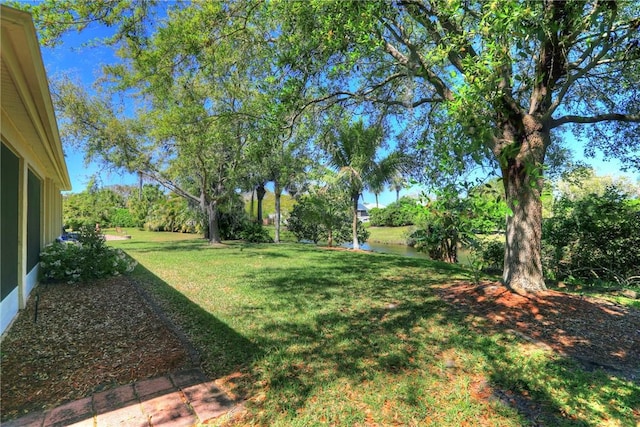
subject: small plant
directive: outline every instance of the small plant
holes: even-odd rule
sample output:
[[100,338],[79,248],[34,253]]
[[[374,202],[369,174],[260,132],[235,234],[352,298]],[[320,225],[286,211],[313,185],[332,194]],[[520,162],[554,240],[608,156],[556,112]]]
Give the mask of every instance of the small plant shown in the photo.
[[504,242],[498,241],[490,241],[481,243],[479,248],[480,256],[482,260],[484,269],[488,271],[501,271],[503,267],[504,261],[505,246]]
[[128,273],[134,270],[137,263],[129,258],[122,250],[108,247],[105,243],[104,237],[91,227],[82,227],[77,241],[55,242],[45,247],[40,256],[40,273],[42,280],[50,282],[62,282],[73,283]]

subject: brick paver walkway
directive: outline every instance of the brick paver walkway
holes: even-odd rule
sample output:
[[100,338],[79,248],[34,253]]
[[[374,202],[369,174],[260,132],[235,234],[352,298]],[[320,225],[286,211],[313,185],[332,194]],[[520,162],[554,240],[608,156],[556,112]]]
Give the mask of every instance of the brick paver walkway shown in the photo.
[[30,426],[44,427],[55,426],[80,426],[95,427],[118,426],[134,427],[141,426],[164,426],[168,427],[191,426],[216,418],[230,411],[236,404],[198,369],[192,369],[122,386],[81,399],[44,412],[33,413],[25,417],[1,423],[3,427]]

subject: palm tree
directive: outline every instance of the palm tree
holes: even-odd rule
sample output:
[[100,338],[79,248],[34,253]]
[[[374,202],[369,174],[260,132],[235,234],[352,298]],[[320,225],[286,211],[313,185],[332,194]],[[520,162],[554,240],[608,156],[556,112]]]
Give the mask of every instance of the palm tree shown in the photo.
[[338,128],[338,132],[329,136],[325,141],[324,149],[328,156],[328,164],[337,170],[341,181],[345,187],[351,202],[353,219],[352,226],[353,246],[356,250],[360,248],[357,233],[358,219],[357,215],[358,201],[365,188],[374,187],[380,183],[387,183],[394,175],[400,171],[404,164],[404,155],[399,152],[393,152],[383,159],[378,159],[378,153],[383,137],[382,130],[379,126],[367,127],[361,120],[354,123],[345,123]]
[[385,183],[383,182],[370,182],[368,186],[369,190],[375,195],[376,208],[379,208],[379,194],[383,192],[384,191]]
[[391,178],[390,187],[390,189],[395,190],[396,194],[396,203],[399,199],[400,190],[401,190],[405,187],[406,183],[405,179],[404,178],[401,174],[397,173]]

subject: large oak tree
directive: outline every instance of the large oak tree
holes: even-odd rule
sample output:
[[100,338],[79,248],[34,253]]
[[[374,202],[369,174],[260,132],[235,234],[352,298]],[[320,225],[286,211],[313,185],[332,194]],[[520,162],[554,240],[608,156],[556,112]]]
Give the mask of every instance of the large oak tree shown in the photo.
[[315,86],[308,86],[309,103],[354,103],[383,106],[385,112],[412,117],[410,133],[434,159],[430,165],[452,173],[470,161],[480,163],[492,162],[502,173],[506,199],[512,213],[507,218],[503,282],[516,291],[539,291],[545,289],[541,260],[541,196],[546,155],[557,147],[560,129],[576,131],[587,142],[587,154],[597,149],[608,155],[620,158],[626,166],[639,167],[638,154],[640,112],[640,50],[638,46],[639,6],[637,2],[595,1],[540,1],[402,0],[387,2],[308,0],[296,2],[286,1],[275,4],[282,13],[282,60],[305,75],[315,77]]

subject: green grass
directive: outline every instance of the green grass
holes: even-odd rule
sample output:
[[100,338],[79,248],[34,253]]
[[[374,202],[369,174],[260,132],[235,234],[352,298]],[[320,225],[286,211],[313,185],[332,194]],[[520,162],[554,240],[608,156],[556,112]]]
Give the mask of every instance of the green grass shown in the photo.
[[244,424],[292,426],[325,425],[457,425],[524,426],[532,419],[545,425],[636,425],[632,409],[640,406],[640,386],[600,372],[585,372],[569,360],[535,348],[512,335],[483,327],[439,300],[433,288],[457,279],[469,279],[471,274],[458,267],[425,260],[388,255],[325,250],[307,244],[253,245],[234,243],[223,246],[209,246],[204,240],[183,234],[130,231],[132,240],[112,242],[140,262],[134,276],[155,296],[200,350],[206,372],[214,378],[234,378],[226,384],[249,398]]
[[392,227],[378,227],[370,226],[366,228],[370,234],[368,241],[375,243],[405,245],[407,241],[407,238],[415,228],[414,226]]

